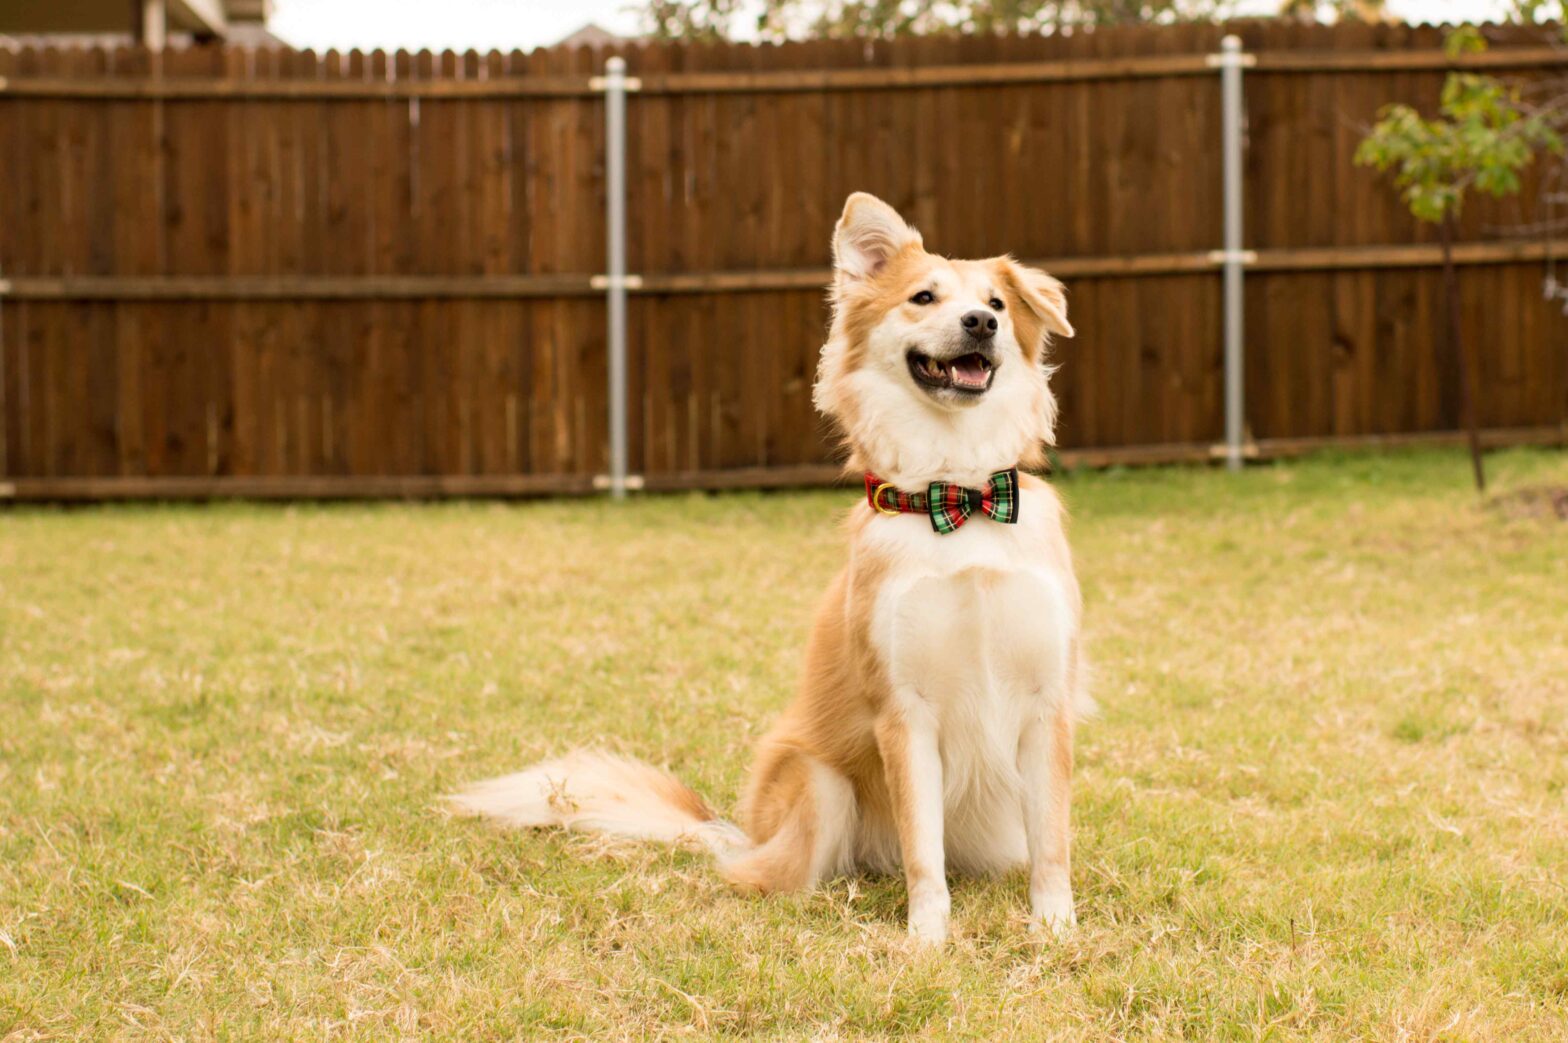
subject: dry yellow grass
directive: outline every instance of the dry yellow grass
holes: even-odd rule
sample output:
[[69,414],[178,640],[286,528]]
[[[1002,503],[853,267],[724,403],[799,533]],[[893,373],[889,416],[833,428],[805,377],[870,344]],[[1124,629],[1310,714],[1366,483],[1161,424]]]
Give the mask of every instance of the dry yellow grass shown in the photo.
[[[650,498],[621,507],[597,503],[8,510],[0,522],[0,1038],[638,1038],[673,1035],[779,1038],[1563,1040],[1568,1010],[1568,526],[1544,513],[1481,506],[1457,454],[1316,459],[1230,475],[1198,469],[1095,474],[1060,481],[1071,507],[1103,715],[1081,730],[1075,878],[1082,927],[1064,944],[1027,936],[1022,878],[955,884],[955,944],[934,955],[912,951],[902,935],[902,885],[890,879],[839,880],[819,894],[758,900],[729,894],[698,855],[563,836],[509,834],[436,812],[437,793],[579,743],[602,742],[670,766],[721,806],[733,806],[752,742],[790,693],[811,604],[841,559],[835,520],[854,492]],[[1503,488],[1568,482],[1568,458],[1513,451],[1491,464]]]

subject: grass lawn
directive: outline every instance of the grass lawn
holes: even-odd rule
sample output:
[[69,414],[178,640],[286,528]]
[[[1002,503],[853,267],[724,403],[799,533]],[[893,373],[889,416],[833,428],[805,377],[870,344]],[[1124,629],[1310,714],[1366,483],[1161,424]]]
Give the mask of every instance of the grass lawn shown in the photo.
[[[504,505],[160,506],[0,511],[0,1039],[640,1037],[669,1034],[842,1038],[911,1034],[976,1038],[1563,1040],[1568,1011],[1568,523],[1479,503],[1459,453],[1313,459],[1229,474],[1190,468],[1066,476],[1102,714],[1080,730],[1074,872],[1081,928],[1060,944],[1027,935],[1024,876],[954,884],[954,943],[928,954],[906,943],[899,880],[842,879],[816,894],[756,900],[728,893],[701,855],[556,834],[511,834],[436,810],[437,794],[580,743],[602,743],[669,765],[721,807],[733,808],[752,743],[791,693],[811,606],[843,555],[835,521],[856,491]],[[1568,482],[1568,455],[1514,450],[1490,458],[1499,489]]]

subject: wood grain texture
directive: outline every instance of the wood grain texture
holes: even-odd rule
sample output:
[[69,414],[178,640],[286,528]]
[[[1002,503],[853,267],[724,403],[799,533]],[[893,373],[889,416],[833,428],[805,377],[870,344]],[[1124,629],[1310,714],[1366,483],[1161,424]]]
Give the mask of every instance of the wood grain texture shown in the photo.
[[[604,105],[591,83],[611,51],[586,48],[505,55],[248,51],[210,46],[152,54],[138,49],[0,52],[0,478],[41,495],[509,495],[588,490],[606,462],[605,309],[591,278],[604,267]],[[1218,76],[1208,63],[1222,26],[1127,27],[1055,37],[931,37],[901,41],[619,47],[642,88],[628,99],[629,257],[643,284],[631,292],[631,461],[652,488],[790,484],[831,476],[836,449],[808,400],[827,309],[829,232],[848,191],[873,190],[904,211],[936,251],[960,257],[1010,252],[1067,280],[1078,339],[1056,345],[1063,452],[1088,463],[1204,458],[1221,431]],[[1437,29],[1376,25],[1305,26],[1281,21],[1236,25],[1256,63],[1244,76],[1250,138],[1246,163],[1248,426],[1262,452],[1440,434],[1457,425],[1434,237],[1407,217],[1384,179],[1351,163],[1360,128],[1389,100],[1432,106],[1449,67]],[[1568,418],[1568,321],[1540,299],[1543,259],[1568,247],[1495,233],[1532,220],[1533,172],[1520,199],[1467,206],[1458,249],[1467,337],[1478,347],[1482,421],[1501,433],[1560,431]],[[1460,63],[1534,82],[1564,64],[1525,33],[1497,29],[1492,52]]]

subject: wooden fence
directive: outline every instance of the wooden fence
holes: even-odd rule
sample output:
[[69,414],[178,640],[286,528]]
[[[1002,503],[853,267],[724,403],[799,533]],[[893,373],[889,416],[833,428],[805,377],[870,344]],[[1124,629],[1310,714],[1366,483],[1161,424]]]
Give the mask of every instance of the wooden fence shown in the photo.
[[[603,99],[591,83],[610,51],[435,56],[206,49],[0,52],[0,490],[13,497],[503,493],[588,490],[606,467],[605,314],[591,277],[604,268]],[[900,207],[939,252],[972,257],[1007,251],[1045,264],[1068,283],[1077,339],[1060,345],[1063,448],[1095,460],[1203,457],[1221,433],[1219,77],[1208,61],[1225,29],[1183,25],[1031,38],[976,37],[775,46],[632,46],[622,50],[642,88],[629,99],[629,268],[643,279],[630,304],[631,468],[652,488],[800,482],[832,475],[832,450],[808,396],[824,328],[829,232],[846,193],[866,188]],[[1458,422],[1433,341],[1442,341],[1437,250],[1378,176],[1350,162],[1363,125],[1390,99],[1433,105],[1446,67],[1437,29],[1260,23],[1234,26],[1257,63],[1246,71],[1247,197],[1247,424],[1265,453],[1340,440],[1441,436]],[[1496,230],[1536,219],[1530,185],[1517,201],[1471,205],[1460,250],[1467,334],[1480,348],[1483,423],[1501,440],[1560,440],[1568,423],[1568,320],[1541,298],[1548,241],[1498,238]],[[1493,52],[1474,61],[1527,80],[1568,69],[1563,53],[1499,29]]]

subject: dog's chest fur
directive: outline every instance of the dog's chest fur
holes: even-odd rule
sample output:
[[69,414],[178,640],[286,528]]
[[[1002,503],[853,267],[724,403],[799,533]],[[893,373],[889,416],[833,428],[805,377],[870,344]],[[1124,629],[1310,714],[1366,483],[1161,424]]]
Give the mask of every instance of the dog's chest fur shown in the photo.
[[870,636],[896,699],[907,703],[909,711],[936,715],[944,783],[948,849],[952,856],[980,871],[1002,869],[1024,858],[1017,770],[1019,735],[1028,719],[1042,719],[1070,696],[1067,680],[1073,636],[1077,626],[1075,601],[1048,550],[1058,513],[1045,493],[1023,490],[1018,524],[1003,525],[977,515],[949,536],[932,533],[928,519],[913,514],[874,520],[865,531],[866,545],[892,564],[877,597]]

